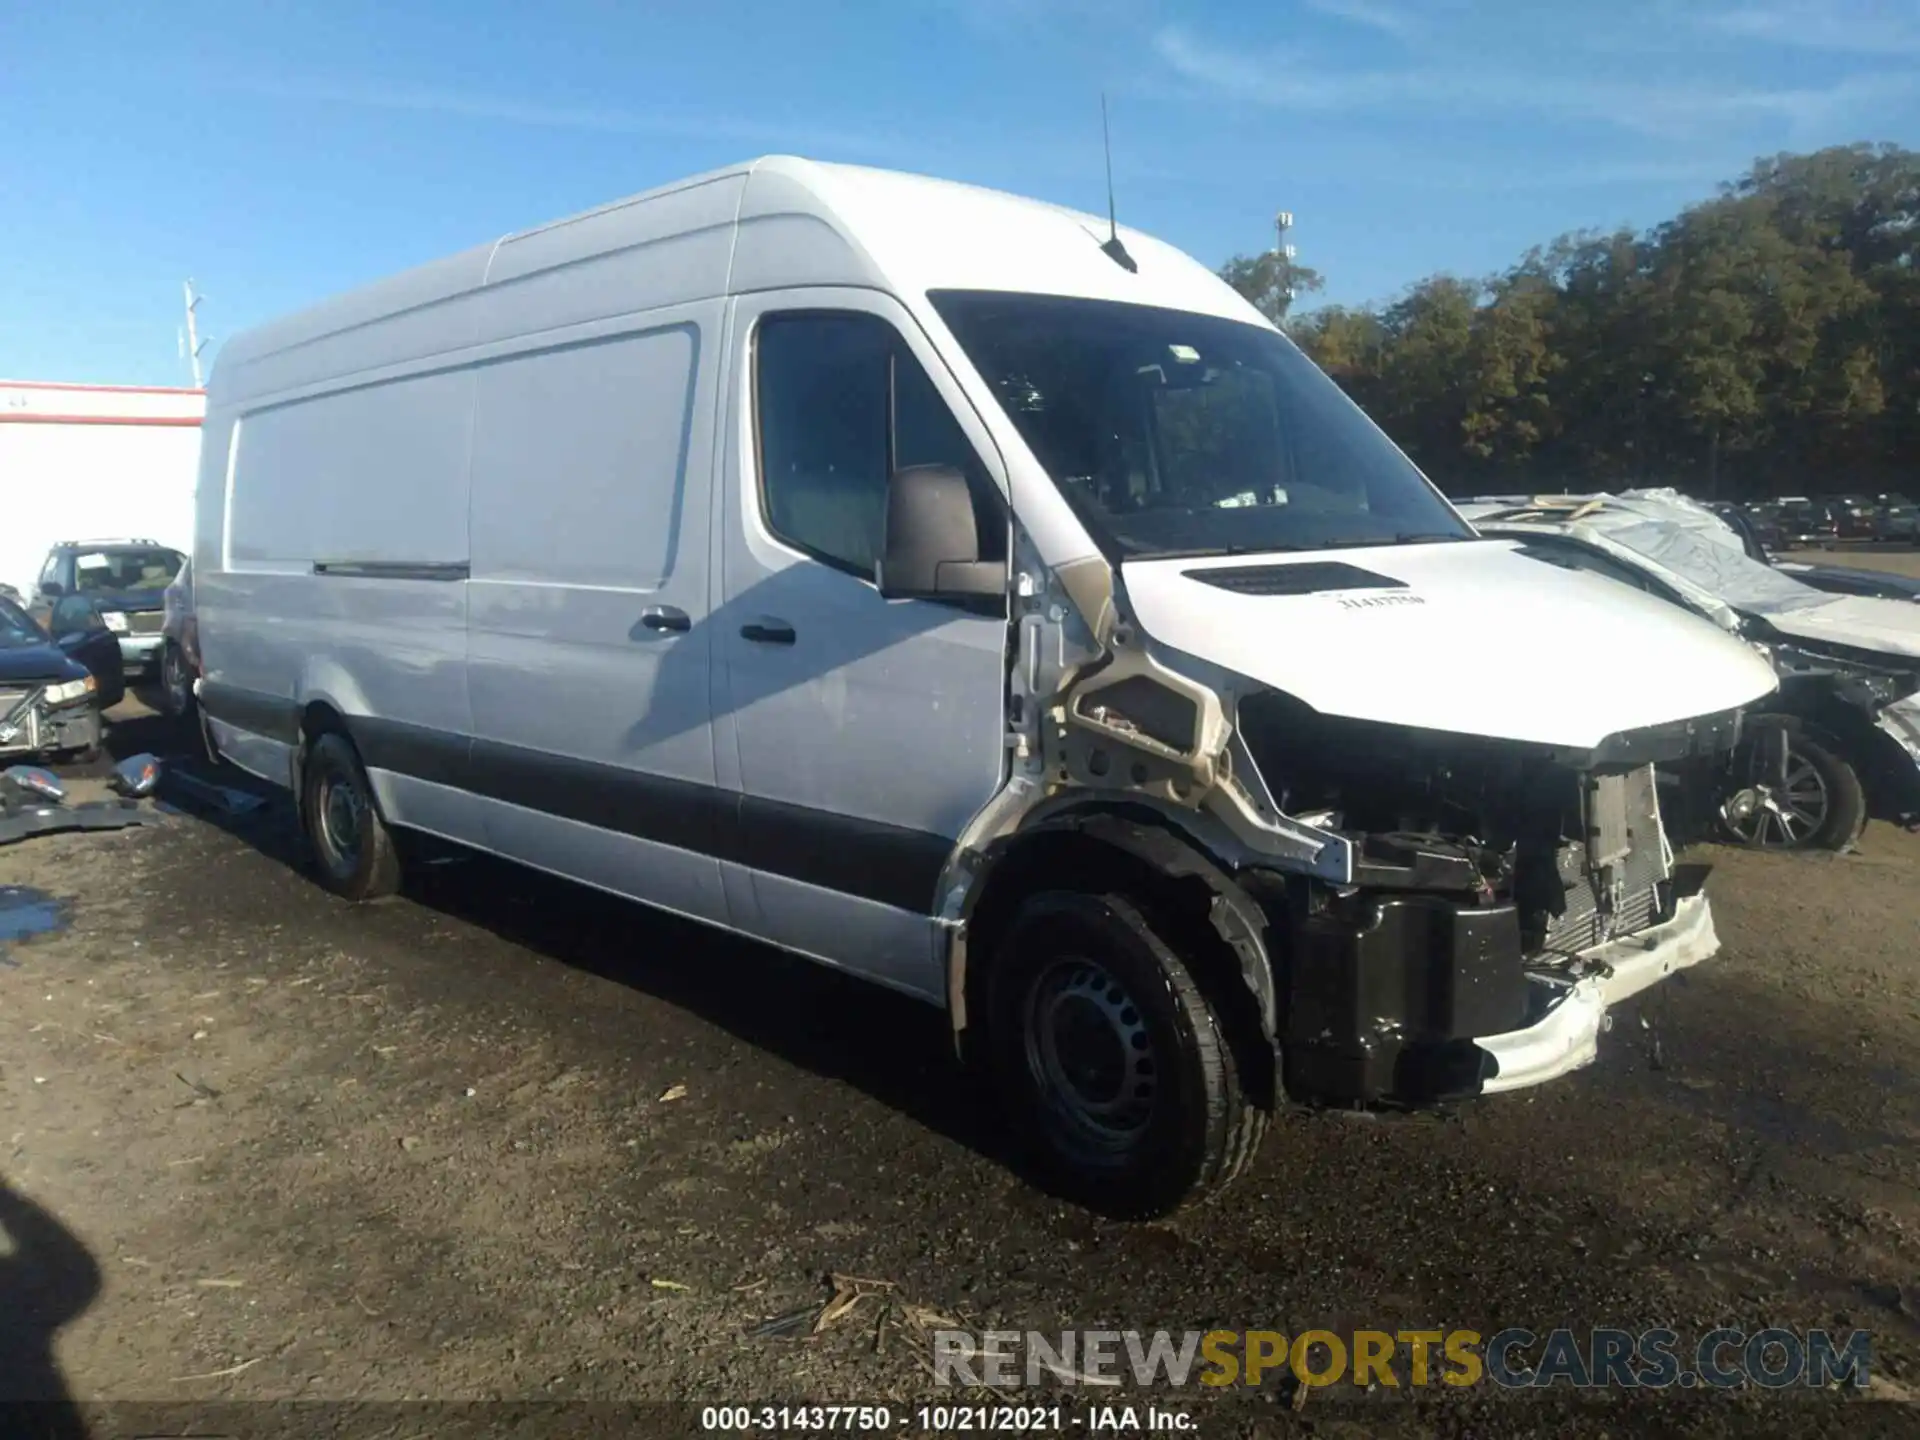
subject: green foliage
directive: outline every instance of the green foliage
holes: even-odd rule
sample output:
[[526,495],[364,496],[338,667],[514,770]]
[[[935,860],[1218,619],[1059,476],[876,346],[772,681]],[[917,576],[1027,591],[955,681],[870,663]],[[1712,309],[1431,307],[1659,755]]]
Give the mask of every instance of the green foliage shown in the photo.
[[1220,268],[1219,274],[1245,298],[1276,324],[1282,322],[1299,296],[1319,291],[1325,283],[1318,272],[1298,264],[1275,252],[1269,251],[1254,256],[1236,255]]
[[1505,273],[1480,282],[1442,275],[1420,282],[1389,305],[1360,309],[1329,307],[1293,319],[1288,332],[1440,482],[1455,491],[1673,483],[1724,497],[1790,492],[1911,490],[1920,461],[1920,153],[1863,144],[1760,161],[1718,195],[1648,233],[1574,234],[1534,251]]

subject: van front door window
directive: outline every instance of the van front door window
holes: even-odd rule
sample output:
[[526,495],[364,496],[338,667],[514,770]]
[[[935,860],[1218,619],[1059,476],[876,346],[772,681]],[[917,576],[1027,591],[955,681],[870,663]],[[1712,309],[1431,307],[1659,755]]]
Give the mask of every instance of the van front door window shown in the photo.
[[971,445],[920,365],[885,321],[869,315],[804,313],[770,316],[759,327],[756,350],[756,390],[764,518],[773,534],[816,559],[870,581],[882,543],[888,478],[893,469],[920,464],[950,464],[967,474],[979,509],[983,542],[1004,555],[1005,518],[995,510],[992,486]]

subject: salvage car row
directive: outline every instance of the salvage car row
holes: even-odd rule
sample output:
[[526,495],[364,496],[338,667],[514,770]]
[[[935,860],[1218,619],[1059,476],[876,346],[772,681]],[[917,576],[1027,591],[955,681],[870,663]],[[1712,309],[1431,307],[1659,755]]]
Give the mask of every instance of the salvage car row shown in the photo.
[[1829,547],[1852,542],[1878,542],[1911,545],[1920,543],[1920,506],[1901,494],[1855,495],[1818,499],[1791,497],[1773,501],[1753,502],[1737,507],[1738,512],[1754,529],[1765,544],[1775,549],[1798,544]]
[[104,713],[120,702],[130,683],[159,680],[165,708],[177,714],[189,695],[194,655],[187,556],[151,540],[62,541],[51,548],[30,595],[0,594],[0,760],[87,758],[99,751]]

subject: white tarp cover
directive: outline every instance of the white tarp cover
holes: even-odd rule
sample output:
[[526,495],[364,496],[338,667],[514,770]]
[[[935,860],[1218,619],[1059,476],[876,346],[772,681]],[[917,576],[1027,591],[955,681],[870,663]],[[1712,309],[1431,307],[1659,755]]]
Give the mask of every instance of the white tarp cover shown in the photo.
[[1733,612],[1763,616],[1787,634],[1903,656],[1920,657],[1920,616],[1911,602],[1837,595],[1814,588],[1746,555],[1734,530],[1704,506],[1669,489],[1645,489],[1609,495],[1491,497],[1456,503],[1457,510],[1484,533],[1519,538],[1530,530],[1566,534],[1661,579],[1727,625]]
[[[1710,510],[1670,489],[1645,489],[1610,495],[1503,497],[1462,503],[1458,508],[1473,523],[1509,521],[1520,524],[1539,522],[1592,543],[1602,550],[1622,550],[1715,599],[1744,612],[1772,615],[1826,605],[1835,598],[1748,556],[1737,533]],[[1600,502],[1574,519],[1574,505],[1584,510],[1593,502]],[[1535,509],[1545,500],[1554,510]]]

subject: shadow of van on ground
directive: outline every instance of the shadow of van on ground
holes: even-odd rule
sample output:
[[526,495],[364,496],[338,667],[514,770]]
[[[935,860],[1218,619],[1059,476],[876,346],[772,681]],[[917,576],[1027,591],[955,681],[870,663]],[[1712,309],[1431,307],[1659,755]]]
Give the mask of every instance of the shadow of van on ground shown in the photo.
[[454,862],[416,866],[406,879],[406,897],[461,922],[478,926],[509,943],[672,1005],[793,1066],[846,1084],[1000,1164],[1010,1163],[989,1097],[956,1058],[947,1017],[933,1007],[818,963],[497,858],[448,849],[437,857]]
[[[808,960],[587,887],[429,837],[411,837],[404,898],[462,923],[477,926],[507,943],[673,1005],[791,1065],[848,1084],[997,1164],[1021,1168],[1003,1142],[991,1099],[955,1057],[950,1029],[943,1011]],[[172,774],[265,799],[266,804],[237,814],[203,802],[203,793],[162,784],[160,796],[314,883],[315,901],[333,907],[340,903],[319,892],[290,798],[233,768],[206,760],[194,725],[122,706],[108,735],[113,760],[148,751],[161,757]]]
[[0,1435],[20,1440],[82,1440],[89,1430],[74,1403],[52,1352],[55,1332],[85,1312],[100,1292],[101,1269],[84,1245],[51,1214],[0,1180]]

